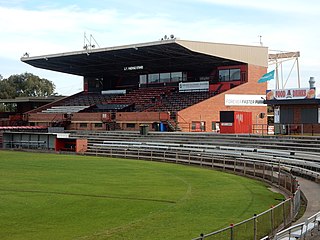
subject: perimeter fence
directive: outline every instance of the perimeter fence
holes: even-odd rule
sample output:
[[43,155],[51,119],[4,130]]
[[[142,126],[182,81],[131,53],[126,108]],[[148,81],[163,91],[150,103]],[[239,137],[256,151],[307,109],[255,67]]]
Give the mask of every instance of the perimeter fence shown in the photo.
[[118,145],[115,141],[101,144],[94,144],[90,148],[89,154],[100,156],[118,157],[134,159],[157,161],[168,162],[201,166],[218,170],[226,171],[245,176],[261,180],[282,190],[290,197],[277,205],[272,207],[266,211],[255,215],[251,218],[210,233],[201,233],[199,237],[194,238],[193,240],[200,240],[204,239],[217,240],[257,240],[268,235],[272,236],[280,229],[289,225],[298,213],[301,205],[301,192],[295,177],[291,173],[285,165],[253,159],[248,160],[242,153],[235,153],[231,155],[227,155],[222,152],[207,152],[201,149],[188,148],[182,147],[169,147],[158,145],[154,146],[127,142]]

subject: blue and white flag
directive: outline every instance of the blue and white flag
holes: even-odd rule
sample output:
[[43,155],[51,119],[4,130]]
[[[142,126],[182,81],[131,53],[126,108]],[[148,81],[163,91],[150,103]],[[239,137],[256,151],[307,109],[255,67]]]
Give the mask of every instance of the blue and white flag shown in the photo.
[[274,74],[275,70],[273,70],[263,75],[258,81],[258,83],[263,83],[271,80],[274,79]]

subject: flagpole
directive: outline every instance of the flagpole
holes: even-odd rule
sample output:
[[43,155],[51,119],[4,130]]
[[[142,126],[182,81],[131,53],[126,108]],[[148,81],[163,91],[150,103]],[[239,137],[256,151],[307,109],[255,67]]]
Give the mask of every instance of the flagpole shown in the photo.
[[297,66],[298,78],[298,86],[300,89],[300,77],[299,64],[298,57],[296,57]]
[[275,83],[276,87],[276,90],[279,89],[279,81],[278,66],[278,61],[276,57],[276,85]]

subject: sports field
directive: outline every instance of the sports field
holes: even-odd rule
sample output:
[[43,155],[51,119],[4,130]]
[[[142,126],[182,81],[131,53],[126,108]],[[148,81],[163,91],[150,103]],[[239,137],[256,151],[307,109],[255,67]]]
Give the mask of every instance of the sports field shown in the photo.
[[269,191],[265,185],[254,180],[221,172],[195,167],[144,161],[82,156],[0,151],[0,240],[33,239],[77,239],[81,240],[120,239],[190,239],[198,236],[202,232],[206,233],[240,221],[269,208],[272,205],[279,203],[276,199],[283,198],[280,194]]

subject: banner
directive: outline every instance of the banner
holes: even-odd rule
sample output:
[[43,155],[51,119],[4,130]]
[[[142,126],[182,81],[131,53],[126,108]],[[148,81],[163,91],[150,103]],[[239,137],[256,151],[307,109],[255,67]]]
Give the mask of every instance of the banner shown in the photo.
[[314,99],[315,97],[315,89],[301,88],[299,89],[285,89],[271,90],[267,90],[266,93],[266,100],[276,100],[295,99]]
[[258,83],[263,83],[271,80],[274,79],[274,74],[275,70],[271,71],[263,75],[258,81]]
[[236,94],[226,94],[225,97],[225,105],[228,106],[266,106],[266,104],[264,104],[265,95],[254,95]]
[[179,92],[185,92],[202,91],[209,91],[209,81],[202,81],[198,82],[188,82],[182,83],[184,82],[179,83]]

